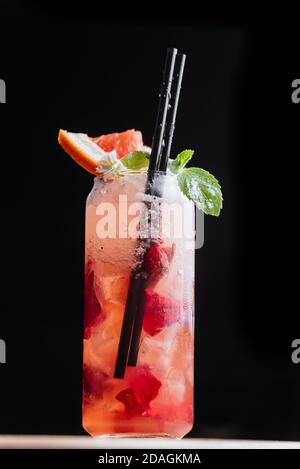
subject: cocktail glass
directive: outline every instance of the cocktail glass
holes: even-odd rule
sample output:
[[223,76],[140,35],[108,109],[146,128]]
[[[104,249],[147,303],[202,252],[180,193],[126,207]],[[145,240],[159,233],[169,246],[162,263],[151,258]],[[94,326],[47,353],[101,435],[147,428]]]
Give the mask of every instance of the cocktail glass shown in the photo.
[[[194,298],[194,242],[192,238],[194,223],[194,205],[183,196],[178,187],[175,176],[160,174],[157,179],[161,188],[159,197],[145,196],[146,172],[125,175],[105,181],[99,177],[95,178],[93,188],[87,199],[86,210],[84,347],[83,362],[83,427],[93,436],[144,437],[165,436],[181,438],[189,432],[193,425]],[[137,264],[143,262],[145,266],[145,287],[134,300],[137,306],[137,313],[142,315],[142,324],[136,366],[127,365],[123,378],[114,376],[131,275]],[[149,225],[142,224],[146,219]],[[145,219],[145,209],[148,213]]]

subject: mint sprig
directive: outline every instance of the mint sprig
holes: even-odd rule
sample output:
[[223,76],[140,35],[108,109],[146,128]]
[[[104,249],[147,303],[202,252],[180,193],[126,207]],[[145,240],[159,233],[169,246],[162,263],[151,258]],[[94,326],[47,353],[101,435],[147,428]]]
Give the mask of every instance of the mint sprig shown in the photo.
[[149,164],[149,154],[145,152],[141,151],[134,151],[126,156],[120,160],[125,167],[130,170],[137,170],[145,168],[147,168]]
[[195,151],[191,150],[185,150],[178,154],[175,160],[169,159],[168,163],[168,167],[169,171],[173,174],[177,174],[178,173],[182,170],[192,157]]
[[215,216],[219,216],[222,206],[222,194],[220,185],[216,178],[206,170],[194,167],[190,167],[182,170],[177,177],[179,186],[182,193],[189,199],[194,202],[197,208],[201,210],[206,214]]
[[[176,159],[170,159],[168,163],[168,172],[176,176],[180,190],[189,200],[193,201],[197,208],[206,214],[215,216],[219,216],[222,206],[222,194],[220,185],[216,178],[207,171],[201,168],[194,167],[184,168],[190,160],[195,152],[192,150],[185,150],[177,155]],[[127,170],[139,170],[149,167],[149,154],[142,151],[135,151],[118,161],[120,161]]]

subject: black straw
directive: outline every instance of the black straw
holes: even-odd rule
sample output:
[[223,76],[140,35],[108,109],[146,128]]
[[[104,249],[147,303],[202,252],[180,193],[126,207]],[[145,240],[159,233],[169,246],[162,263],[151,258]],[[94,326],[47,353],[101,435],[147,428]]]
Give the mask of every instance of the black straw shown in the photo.
[[[157,170],[159,171],[166,172],[175,128],[176,118],[180,94],[181,86],[185,63],[186,55],[182,54],[178,54],[176,58],[175,73],[174,82],[172,88],[172,95],[169,100],[168,109],[172,109],[171,114],[171,118],[165,121],[165,128],[164,141],[161,149],[160,160]],[[129,353],[128,362],[128,366],[136,366],[144,317],[144,307],[145,297],[144,288],[142,290],[134,321],[132,336]],[[150,194],[155,195],[162,196],[162,194],[155,191],[150,187]]]
[[[145,289],[148,281],[148,274],[144,266],[143,259],[137,259],[137,267],[131,272],[130,281],[122,326],[118,351],[114,375],[115,378],[123,378],[125,373],[127,363],[132,366],[136,365],[144,314]],[[175,62],[177,53],[177,49],[173,48],[168,48],[167,53],[164,70],[159,103],[155,127],[150,158],[147,181],[145,190],[145,194],[156,195],[153,185],[154,176],[156,171],[160,170],[163,141],[166,130],[167,115],[170,107],[171,91]],[[176,91],[174,105],[176,105],[175,117],[173,111],[171,122],[172,131],[167,133],[172,137],[167,139],[168,149],[171,144],[175,125],[175,121],[183,68],[182,69],[179,82],[179,92],[176,85]],[[144,247],[146,251],[150,248],[151,240],[147,239],[139,242],[139,248]],[[167,159],[164,152],[163,165],[167,164]]]
[[183,75],[185,64],[186,54],[178,54],[176,59],[174,83],[172,87],[172,98],[170,103],[172,111],[171,115],[171,119],[167,122],[164,140],[164,145],[162,150],[160,162],[159,171],[166,172],[169,158],[171,150],[172,142],[175,128],[176,120],[178,105],[180,94]]
[[169,108],[169,103],[171,96],[171,89],[173,77],[175,61],[177,52],[177,48],[168,48],[166,58],[165,65],[161,87],[160,97],[156,121],[154,133],[152,143],[152,148],[150,157],[149,170],[150,175],[154,171],[159,170],[161,152],[165,130],[166,119]]
[[132,328],[134,321],[135,316],[138,303],[135,299],[136,295],[139,294],[140,287],[135,280],[137,272],[134,269],[131,274],[127,297],[126,306],[124,314],[121,332],[114,375],[115,378],[123,378],[124,376],[127,363],[128,351],[131,338]]

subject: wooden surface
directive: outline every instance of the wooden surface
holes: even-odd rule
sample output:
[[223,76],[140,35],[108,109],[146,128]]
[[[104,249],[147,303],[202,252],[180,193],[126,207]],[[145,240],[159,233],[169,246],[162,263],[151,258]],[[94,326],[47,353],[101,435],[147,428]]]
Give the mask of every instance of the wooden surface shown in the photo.
[[168,438],[102,438],[94,439],[90,437],[72,436],[46,436],[0,435],[0,449],[29,449],[33,448],[38,449],[131,449],[178,449],[182,448],[191,449],[254,449],[258,448],[263,449],[281,448],[286,449],[300,449],[300,442],[259,441],[249,440],[202,439],[188,438],[179,440]]

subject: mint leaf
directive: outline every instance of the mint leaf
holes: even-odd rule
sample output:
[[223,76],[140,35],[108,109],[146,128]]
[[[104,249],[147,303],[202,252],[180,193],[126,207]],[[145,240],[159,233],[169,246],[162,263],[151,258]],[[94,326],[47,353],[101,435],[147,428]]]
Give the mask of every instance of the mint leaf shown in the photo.
[[120,159],[121,162],[127,169],[132,170],[137,170],[148,167],[149,163],[149,154],[145,152],[141,151],[133,151],[133,152],[124,157],[124,158]]
[[171,173],[176,174],[181,171],[192,157],[195,151],[191,150],[185,150],[178,154],[175,160],[171,160],[170,158],[169,162],[168,167]]
[[215,177],[204,169],[191,167],[193,168],[184,168],[177,176],[179,186],[182,192],[186,197],[194,202],[197,208],[201,210],[206,214],[215,216],[219,216],[222,205],[222,195],[221,188]]

